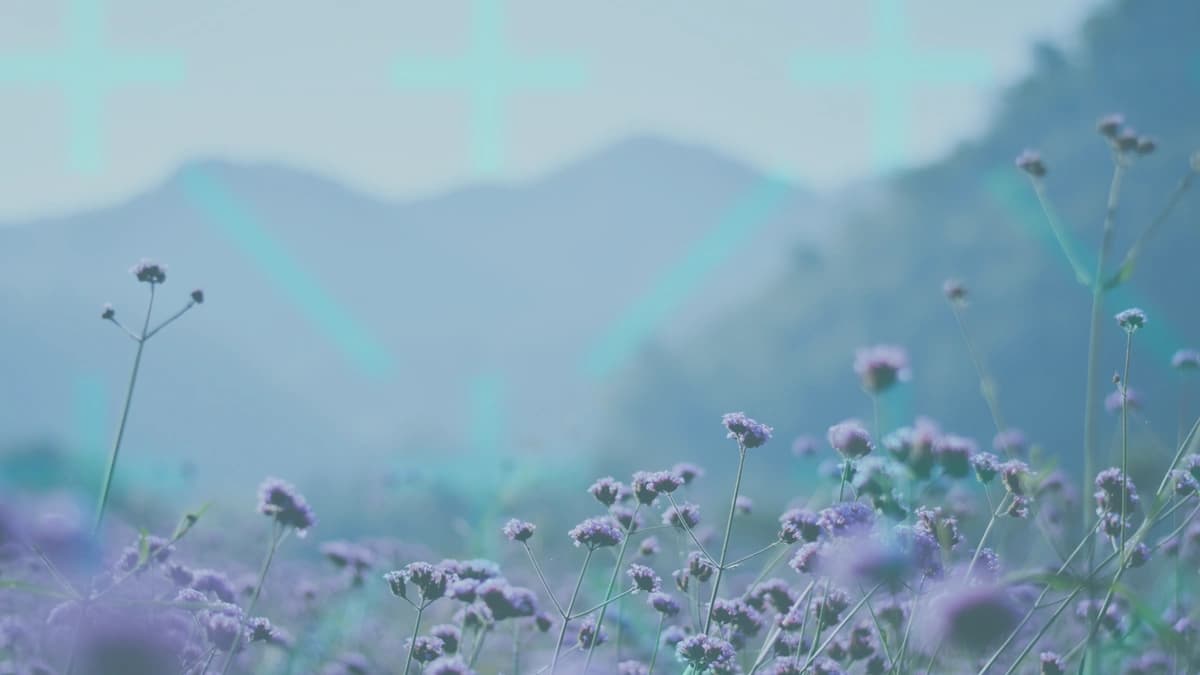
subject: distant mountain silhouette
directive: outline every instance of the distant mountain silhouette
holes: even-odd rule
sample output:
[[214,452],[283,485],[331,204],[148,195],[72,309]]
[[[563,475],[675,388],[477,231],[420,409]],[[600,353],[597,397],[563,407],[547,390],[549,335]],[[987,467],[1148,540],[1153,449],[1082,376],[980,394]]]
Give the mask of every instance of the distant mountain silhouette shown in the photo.
[[[1036,71],[1002,96],[990,129],[943,161],[895,176],[882,186],[883,196],[841,213],[838,237],[827,249],[799,259],[765,292],[713,320],[703,336],[651,354],[628,369],[602,448],[645,448],[644,429],[656,428],[652,445],[668,455],[683,453],[725,465],[730,451],[719,432],[719,413],[739,409],[777,426],[778,443],[757,453],[778,467],[794,466],[786,447],[798,433],[822,436],[828,426],[852,415],[871,421],[871,404],[850,371],[855,347],[880,342],[902,344],[912,352],[914,381],[885,400],[884,427],[907,423],[917,414],[933,415],[953,431],[977,438],[987,448],[994,433],[970,360],[940,286],[947,277],[963,278],[972,291],[967,323],[998,383],[1007,425],[1023,429],[1063,465],[1078,465],[1082,446],[1082,421],[1090,291],[1076,284],[1024,177],[1012,165],[1022,148],[1039,148],[1049,165],[1048,192],[1089,270],[1094,264],[1111,169],[1109,153],[1094,124],[1105,113],[1124,112],[1131,126],[1160,140],[1158,152],[1136,161],[1124,184],[1110,269],[1158,211],[1187,170],[1189,154],[1200,149],[1200,51],[1193,28],[1200,24],[1200,4],[1183,0],[1124,1],[1103,9],[1082,28],[1081,47],[1073,53],[1038,46]],[[1135,338],[1131,386],[1146,393],[1147,409],[1136,416],[1135,434],[1142,459],[1157,459],[1155,446],[1175,443],[1180,383],[1168,364],[1175,348],[1200,345],[1196,263],[1200,256],[1200,190],[1193,190],[1148,246],[1131,283],[1107,298],[1101,361],[1102,396],[1113,390],[1109,378],[1121,365],[1124,336],[1108,317],[1132,303],[1145,307],[1152,324]],[[1110,449],[1116,422],[1110,417],[1100,420],[1101,441]],[[1194,381],[1189,423],[1200,410]],[[794,481],[795,472],[774,472]]]
[[[754,170],[701,148],[653,138],[634,138],[528,184],[475,186],[419,201],[393,203],[365,196],[319,176],[275,166],[208,161],[190,164],[138,198],[100,211],[0,227],[0,304],[6,333],[0,359],[0,428],[8,444],[40,439],[74,448],[99,465],[115,424],[134,345],[99,317],[102,302],[113,301],[121,321],[139,324],[147,292],[126,271],[144,255],[169,265],[167,282],[158,292],[156,314],[164,317],[181,305],[194,287],[204,287],[208,301],[148,344],[120,474],[168,484],[179,477],[184,461],[201,485],[248,492],[265,472],[348,480],[374,465],[373,479],[408,466],[432,467],[465,461],[481,471],[513,454],[576,461],[589,447],[583,440],[606,403],[607,376],[652,340],[672,344],[782,273],[795,241],[829,229],[822,206],[804,191],[778,184],[773,203],[704,255],[705,265],[673,275],[719,228],[741,201],[770,181]],[[603,372],[588,371],[588,358],[639,303],[663,284],[670,286],[608,356]]]

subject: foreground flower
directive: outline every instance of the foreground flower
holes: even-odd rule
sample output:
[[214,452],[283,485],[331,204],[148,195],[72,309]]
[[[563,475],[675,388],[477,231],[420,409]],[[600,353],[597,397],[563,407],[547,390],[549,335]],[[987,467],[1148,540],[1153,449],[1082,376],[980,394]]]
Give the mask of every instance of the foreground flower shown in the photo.
[[568,534],[577,546],[583,546],[592,550],[604,547],[614,546],[620,543],[623,537],[620,528],[609,518],[602,517],[600,518],[589,518],[570,530]]
[[293,485],[277,478],[267,478],[259,487],[259,512],[272,517],[281,526],[294,528],[302,538],[310,528],[316,524],[316,518],[311,508]]
[[773,429],[750,418],[741,412],[726,413],[721,420],[728,431],[728,438],[736,440],[742,448],[747,449],[759,447],[765,444],[771,437]]

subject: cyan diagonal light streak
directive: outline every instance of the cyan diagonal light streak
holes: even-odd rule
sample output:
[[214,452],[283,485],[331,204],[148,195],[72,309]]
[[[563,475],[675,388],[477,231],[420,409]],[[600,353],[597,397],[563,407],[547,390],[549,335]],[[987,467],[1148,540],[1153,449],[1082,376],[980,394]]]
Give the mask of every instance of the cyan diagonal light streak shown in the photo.
[[[1051,257],[1063,261],[1066,269],[1074,279],[1074,273],[1061,252],[1028,182],[1012,166],[991,171],[985,178],[985,190],[1018,223],[1048,249]],[[1141,296],[1130,281],[1106,292],[1106,305],[1112,314],[1127,307],[1139,307],[1147,313],[1149,321],[1145,329],[1138,333],[1137,342],[1149,347],[1159,365],[1168,363],[1176,350],[1185,345],[1177,328],[1171,323],[1168,313],[1158,311]],[[1064,233],[1065,243],[1077,260],[1095,261],[1096,251],[1078,240],[1066,227]],[[1141,227],[1141,221],[1125,224]],[[1111,323],[1112,332],[1117,330],[1116,324]]]
[[271,282],[324,333],[345,356],[365,374],[374,377],[385,377],[392,373],[395,365],[392,355],[338,302],[287,251],[284,246],[269,234],[247,204],[243,203],[214,176],[208,171],[191,167],[182,174],[182,188],[187,200],[261,268]]
[[878,169],[890,169],[904,160],[907,149],[905,140],[909,132],[908,107],[912,86],[920,83],[971,84],[986,81],[990,75],[989,63],[980,55],[969,53],[916,53],[910,44],[902,0],[876,0],[873,18],[873,39],[870,48],[854,53],[835,54],[814,52],[798,55],[792,63],[792,77],[799,82],[835,86],[864,83],[870,88],[872,101],[871,120],[872,127],[871,144],[872,159]]
[[73,170],[85,173],[94,173],[102,168],[104,159],[102,124],[104,95],[122,84],[140,83],[177,84],[183,77],[183,62],[178,57],[159,55],[118,55],[106,50],[102,39],[104,22],[101,0],[70,0],[67,16],[67,47],[59,53],[35,54],[0,53],[0,84],[55,84],[63,89],[69,109],[69,140],[70,166]]
[[517,89],[567,90],[579,86],[584,78],[584,69],[578,61],[558,58],[535,61],[521,61],[509,54],[504,39],[504,15],[500,0],[474,0],[472,4],[471,43],[468,53],[458,60],[405,59],[394,67],[393,80],[397,86],[410,89],[465,90],[470,102],[470,152],[474,171],[486,175],[494,174],[502,168],[504,157],[504,99]]
[[696,243],[679,263],[669,268],[647,293],[638,298],[629,308],[587,351],[582,365],[585,376],[594,379],[602,378],[631,356],[667,316],[686,300],[705,279],[776,213],[790,191],[790,186],[783,178],[767,177],[758,181],[734,203],[720,219],[716,227]]

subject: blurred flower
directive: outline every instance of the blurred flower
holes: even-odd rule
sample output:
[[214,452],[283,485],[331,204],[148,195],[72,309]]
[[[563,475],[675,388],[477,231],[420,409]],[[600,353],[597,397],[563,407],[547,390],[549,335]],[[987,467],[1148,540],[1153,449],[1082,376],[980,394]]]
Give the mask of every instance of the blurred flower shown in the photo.
[[410,640],[407,646],[412,653],[413,659],[420,663],[427,663],[443,655],[443,644],[439,638],[427,636],[420,636],[414,640]]
[[907,381],[911,374],[907,352],[901,347],[890,345],[877,345],[857,350],[853,367],[855,373],[859,376],[865,390],[873,394],[881,393],[889,389],[897,383]]
[[1026,149],[1016,158],[1015,163],[1018,168],[1033,177],[1038,178],[1044,177],[1048,171],[1039,153],[1033,150]]
[[224,574],[214,570],[200,569],[193,572],[192,588],[198,591],[215,595],[219,600],[229,603],[234,602],[236,595],[232,584]]
[[1172,367],[1181,371],[1195,371],[1200,370],[1200,351],[1192,349],[1179,349],[1173,356],[1171,362]]
[[1008,455],[1020,455],[1024,454],[1028,447],[1028,443],[1023,433],[1016,429],[1007,429],[996,434],[992,443],[993,450],[998,453]]
[[970,459],[978,450],[977,446],[973,440],[947,433],[936,441],[934,451],[936,460],[941,465],[944,474],[953,478],[962,478],[968,475],[971,469]]
[[803,540],[809,542],[814,541],[820,536],[821,530],[820,520],[816,514],[805,509],[794,508],[787,511],[779,517],[780,527],[779,538],[783,543],[790,544]]
[[1108,395],[1105,400],[1105,408],[1110,414],[1114,414],[1122,410],[1123,405],[1127,405],[1130,410],[1141,410],[1143,406],[1142,396],[1138,390],[1131,388],[1118,385],[1118,388]]
[[578,630],[578,643],[582,649],[586,650],[599,645],[604,644],[607,640],[607,633],[602,627],[598,634],[595,619],[590,618],[585,620]]
[[865,456],[872,451],[873,447],[869,432],[856,420],[847,420],[829,427],[827,438],[832,448],[848,459],[852,459]]
[[457,652],[461,639],[461,632],[458,627],[450,624],[441,624],[433,627],[430,631],[430,635],[441,641],[443,652],[448,655],[452,655]]
[[984,452],[974,455],[970,460],[976,476],[980,483],[987,485],[991,482],[1000,470],[1000,464],[997,457],[993,454]]
[[197,304],[202,304],[205,300],[205,295],[203,289],[195,289],[191,292],[190,297],[193,302]]
[[114,307],[110,304],[106,303],[103,307],[101,317],[104,320],[111,320],[115,318],[115,311]]
[[846,536],[863,532],[869,529],[875,523],[875,514],[873,509],[866,505],[859,502],[849,501],[851,502],[843,502],[821,510],[818,516],[820,526],[827,534],[833,537]]
[[753,505],[752,499],[744,495],[738,495],[735,500],[735,508],[738,513],[744,515],[750,515],[752,511]]
[[312,510],[304,499],[291,484],[276,478],[267,478],[259,487],[259,512],[272,517],[281,526],[294,528],[299,536],[303,536],[316,522],[316,518]]
[[667,617],[671,617],[677,615],[680,611],[680,606],[678,602],[668,594],[660,592],[652,592],[648,597],[648,604],[657,612]]
[[1116,112],[1102,117],[1098,122],[1096,127],[1098,132],[1102,135],[1110,139],[1115,139],[1120,131],[1125,125],[1125,116]]
[[147,259],[143,259],[132,268],[129,272],[136,277],[139,282],[154,284],[161,284],[165,282],[166,276],[166,266],[157,264]]
[[683,462],[675,464],[671,471],[682,479],[684,485],[689,485],[695,480],[704,475],[703,469],[697,465],[687,462]]
[[660,546],[656,537],[651,536],[642,540],[639,546],[639,554],[644,557],[649,557],[657,554],[660,550]]
[[1065,675],[1066,669],[1066,665],[1064,659],[1057,653],[1048,651],[1040,653],[1040,668],[1039,675]]
[[476,589],[477,596],[487,607],[490,611],[494,620],[498,622],[514,618],[534,617],[537,609],[535,594],[529,589],[512,585],[502,578],[494,578],[482,582]]
[[992,586],[975,586],[947,590],[944,595],[934,603],[933,626],[935,636],[958,648],[977,653],[1002,640],[1014,629],[1022,615],[1012,598],[1004,588]]
[[1154,138],[1147,136],[1138,136],[1135,151],[1140,155],[1148,155],[1154,152],[1157,148],[1157,143]]
[[684,503],[684,504],[667,508],[664,512],[662,518],[663,524],[682,529],[693,529],[699,524],[700,520],[699,507],[691,503]]
[[955,279],[946,279],[943,284],[943,293],[948,300],[952,303],[960,305],[964,305],[966,302],[968,291],[965,285],[961,280]]

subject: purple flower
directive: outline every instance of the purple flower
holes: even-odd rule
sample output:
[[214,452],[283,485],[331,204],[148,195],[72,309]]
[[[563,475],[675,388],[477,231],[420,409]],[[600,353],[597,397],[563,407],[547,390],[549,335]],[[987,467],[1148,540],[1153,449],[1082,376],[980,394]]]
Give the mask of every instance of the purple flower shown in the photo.
[[1137,138],[1136,152],[1140,155],[1148,155],[1154,152],[1157,148],[1157,141],[1152,137],[1142,135]]
[[663,525],[670,525],[682,529],[693,529],[699,524],[700,520],[699,507],[691,503],[684,503],[684,504],[667,508],[664,512],[662,518]]
[[439,638],[427,636],[420,636],[414,640],[410,640],[407,646],[412,653],[413,659],[420,663],[427,663],[443,655],[443,644]]
[[1031,476],[1031,472],[1029,466],[1024,462],[1017,460],[1011,460],[1000,465],[999,467],[1003,483],[1007,491],[1014,495],[1023,496],[1027,493],[1027,486]]
[[1142,397],[1139,391],[1133,388],[1123,387],[1119,385],[1118,388],[1108,395],[1105,399],[1105,408],[1111,414],[1115,414],[1121,411],[1124,404],[1127,404],[1130,410],[1141,410],[1143,407]]
[[505,580],[501,578],[493,578],[480,583],[476,589],[477,596],[490,610],[495,621],[534,616],[537,611],[535,594],[528,589],[511,585]]
[[740,514],[745,515],[749,515],[752,513],[753,505],[752,499],[744,495],[738,495],[735,500],[735,510]]
[[808,542],[815,541],[821,534],[821,525],[818,516],[813,512],[803,509],[790,509],[780,516],[779,520],[780,524],[779,539],[786,544],[792,544],[802,540]]
[[817,442],[813,437],[804,435],[794,438],[792,445],[792,451],[795,456],[805,458],[813,456],[817,450]]
[[1181,371],[1193,371],[1200,370],[1200,351],[1192,349],[1179,349],[1173,356],[1171,362],[1172,367]]
[[303,536],[316,522],[316,517],[306,501],[291,484],[276,478],[267,478],[259,487],[259,513],[273,517],[281,526],[294,528],[299,536]]
[[264,617],[254,617],[246,620],[246,626],[248,633],[247,639],[251,642],[271,642],[275,635],[275,630],[270,621]]
[[606,517],[587,519],[571,529],[568,533],[577,546],[584,546],[591,550],[595,550],[599,548],[618,545],[622,540],[623,536],[621,531],[611,519]]
[[747,603],[740,599],[729,600],[725,599],[717,599],[712,606],[712,620],[719,625],[730,625],[738,632],[747,637],[753,637],[760,631],[764,623],[763,618],[760,613]]
[[502,529],[504,535],[512,541],[524,542],[528,540],[533,536],[536,526],[526,521],[520,520],[514,518],[509,520]]
[[727,642],[717,637],[704,634],[699,634],[686,637],[679,641],[676,647],[677,656],[681,661],[690,665],[698,672],[702,672],[716,665],[732,664],[736,658],[736,653],[733,647]]
[[129,272],[136,277],[139,282],[154,284],[161,284],[165,282],[166,276],[166,266],[155,263],[147,259],[143,259],[132,268]]
[[1045,176],[1047,172],[1046,166],[1038,152],[1030,149],[1026,149],[1015,159],[1015,165],[1021,170],[1033,177],[1038,178]]
[[865,390],[873,394],[881,393],[889,389],[897,383],[907,381],[911,374],[907,352],[901,347],[889,345],[878,345],[857,350],[853,367],[855,373],[859,376]]
[[1013,600],[1003,588],[988,586],[975,586],[949,591],[935,606],[936,634],[953,646],[972,652],[979,652],[1004,639],[1013,629],[1022,616]]
[[211,593],[223,602],[231,603],[235,600],[236,596],[233,586],[226,575],[216,571],[207,569],[200,569],[193,572],[192,588],[203,593]]
[[671,472],[680,477],[684,485],[689,485],[695,480],[704,475],[703,469],[697,465],[687,462],[682,462],[677,464],[672,468]]
[[632,487],[634,495],[641,504],[646,505],[652,504],[660,494],[668,494],[674,491],[683,484],[683,479],[678,475],[670,471],[663,471],[651,472],[639,471],[634,474],[632,480]]
[[1097,123],[1096,128],[1099,133],[1109,139],[1115,139],[1121,130],[1125,125],[1125,118],[1122,114],[1114,113],[1102,117]]
[[602,627],[597,634],[597,627],[594,619],[589,618],[584,621],[579,630],[578,635],[578,642],[581,648],[585,650],[604,644],[607,640],[607,633]]
[[1032,500],[1026,496],[1013,495],[1006,512],[1008,516],[1019,519],[1024,519],[1029,517]]
[[623,485],[611,477],[605,477],[599,479],[588,488],[588,491],[601,503],[606,506],[611,506],[619,500]]
[[808,542],[799,548],[788,564],[799,574],[817,574],[821,572],[822,563],[824,562],[825,546],[817,542]]
[[445,654],[452,655],[457,652],[461,639],[461,632],[458,627],[451,624],[441,624],[433,627],[430,631],[430,635],[442,641],[442,647]]
[[646,665],[638,661],[632,660],[628,660],[618,663],[617,675],[648,675],[650,669]]
[[969,474],[971,467],[970,459],[978,450],[977,445],[972,440],[951,434],[947,434],[938,439],[935,445],[935,458],[942,467],[944,474],[953,478],[963,478]]
[[1000,470],[1000,463],[995,455],[985,452],[974,455],[970,461],[978,480],[983,484],[987,485],[992,481]]
[[107,303],[103,305],[101,317],[104,320],[111,320],[115,318],[115,309],[111,304]]
[[[1138,507],[1140,500],[1134,485],[1117,467],[1111,467],[1098,473],[1095,479],[1095,485],[1097,490],[1094,494],[1097,504],[1097,515],[1107,514],[1120,515],[1123,509],[1127,517],[1133,514]],[[1121,508],[1124,501],[1124,509]]]
[[1124,329],[1127,333],[1132,333],[1145,326],[1147,321],[1145,313],[1141,309],[1135,308],[1130,308],[1120,312],[1115,315],[1115,319],[1120,327]]
[[639,554],[644,557],[650,557],[656,554],[660,551],[660,546],[657,538],[653,536],[644,538],[639,546]]
[[832,537],[846,536],[863,532],[869,529],[875,523],[875,512],[871,507],[859,502],[843,502],[819,511],[818,520],[822,529]]
[[831,447],[848,459],[853,459],[865,456],[872,451],[873,447],[869,432],[856,420],[848,420],[831,426],[828,431],[827,437]]
[[648,604],[657,612],[667,617],[672,617],[678,614],[681,608],[678,602],[668,594],[660,592],[652,592],[648,597]]
[[409,564],[402,570],[390,572],[384,575],[394,595],[406,598],[407,585],[411,584],[417,588],[420,593],[424,603],[430,603],[444,596],[453,576],[449,574],[439,567],[426,562],[415,562]]
[[812,609],[813,615],[819,618],[819,624],[823,627],[830,627],[839,623],[841,615],[850,605],[849,595],[839,589],[834,588],[827,591],[821,598],[814,600]]
[[1040,654],[1040,668],[1039,675],[1065,675],[1066,671],[1066,664],[1063,658],[1058,654],[1054,652],[1047,651]]
[[634,563],[628,567],[627,572],[633,582],[635,587],[635,591],[658,592],[661,588],[661,580],[654,570],[644,565]]
[[736,440],[741,448],[746,449],[760,447],[771,439],[773,429],[750,418],[741,412],[726,413],[722,418],[722,423],[728,431],[727,437]]
[[240,615],[234,615],[218,612],[207,612],[204,618],[203,623],[207,638],[213,647],[221,651],[230,651],[233,647],[235,641],[239,640],[242,633],[242,620]]
[[1028,447],[1028,443],[1023,433],[1016,429],[1007,429],[996,434],[993,440],[992,446],[995,452],[1006,455],[1023,454]]
[[946,514],[941,507],[928,508],[919,506],[915,511],[915,522],[913,526],[914,531],[927,535],[939,543],[942,548],[949,550],[955,548],[963,539],[958,527],[958,521],[954,516]]
[[708,558],[698,551],[691,551],[687,557],[688,571],[690,575],[695,577],[702,583],[707,581],[715,571],[715,566]]
[[641,524],[641,518],[634,509],[621,505],[617,505],[610,508],[610,515],[626,532],[631,532],[639,528]]
[[965,304],[968,293],[966,286],[961,280],[955,279],[946,279],[943,284],[943,293],[948,300],[952,303],[959,304]]
[[320,549],[323,555],[338,568],[350,568],[358,575],[374,566],[374,556],[366,547],[343,541],[331,541],[321,545]]
[[1150,548],[1143,543],[1138,543],[1136,547],[1130,552],[1126,567],[1131,568],[1138,568],[1143,566],[1150,560],[1151,554]]
[[755,585],[746,596],[746,601],[760,611],[765,611],[768,604],[777,612],[782,613],[786,612],[796,600],[788,584],[781,579],[773,578]]
[[427,664],[422,672],[425,675],[473,675],[474,672],[467,666],[459,656],[443,656]]

